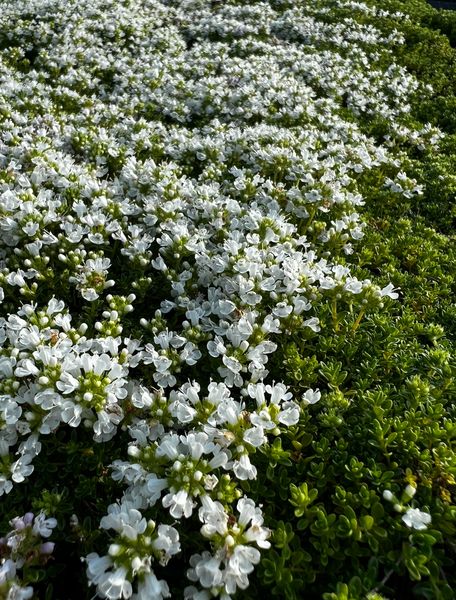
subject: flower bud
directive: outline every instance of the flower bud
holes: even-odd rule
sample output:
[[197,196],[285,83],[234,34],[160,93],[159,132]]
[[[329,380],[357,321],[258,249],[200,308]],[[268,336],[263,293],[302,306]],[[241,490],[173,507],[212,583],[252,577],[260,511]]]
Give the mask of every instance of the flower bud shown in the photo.
[[40,545],[40,553],[43,555],[48,555],[52,554],[56,543],[48,541]]
[[383,498],[388,501],[390,502],[393,501],[394,496],[390,490],[384,490],[383,493]]
[[405,491],[406,496],[410,497],[408,498],[413,498],[416,493],[416,487],[413,486],[409,484],[406,488]]
[[114,556],[119,556],[122,551],[122,546],[114,543],[109,546],[108,554],[111,556],[116,557]]

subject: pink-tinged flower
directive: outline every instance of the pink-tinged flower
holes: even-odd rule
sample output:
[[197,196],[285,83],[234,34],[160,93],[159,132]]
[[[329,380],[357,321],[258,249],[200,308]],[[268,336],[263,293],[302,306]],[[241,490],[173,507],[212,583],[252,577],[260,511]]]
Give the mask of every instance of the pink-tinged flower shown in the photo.
[[53,553],[55,547],[55,543],[53,542],[46,542],[43,544],[41,544],[40,549],[40,553],[43,555],[49,555]]
[[34,513],[28,512],[22,517],[17,517],[13,519],[10,523],[14,527],[16,531],[21,531],[24,529],[33,522],[34,517]]

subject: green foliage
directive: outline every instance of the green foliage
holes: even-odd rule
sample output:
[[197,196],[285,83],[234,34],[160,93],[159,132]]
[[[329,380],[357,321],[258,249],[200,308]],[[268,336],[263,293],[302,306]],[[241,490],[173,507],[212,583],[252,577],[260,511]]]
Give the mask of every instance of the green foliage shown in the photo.
[[[353,327],[358,313],[351,307],[338,307],[336,328],[330,305],[322,332],[315,339],[301,339],[298,332],[284,341],[272,371],[300,394],[310,387],[322,389],[322,398],[289,436],[291,467],[276,464],[273,476],[281,487],[271,490],[269,482],[260,482],[256,491],[263,500],[270,526],[276,530],[271,550],[264,560],[256,585],[278,597],[341,600],[401,598],[454,599],[456,548],[455,495],[456,491],[455,414],[456,384],[455,340],[456,246],[454,236],[456,178],[455,112],[456,102],[455,39],[456,13],[437,12],[419,0],[407,2],[385,2],[384,8],[411,12],[411,21],[400,24],[406,43],[397,50],[397,58],[431,90],[416,94],[409,119],[438,126],[448,135],[440,142],[440,151],[424,152],[408,149],[409,174],[425,185],[424,196],[401,204],[383,191],[373,172],[362,186],[366,202],[364,217],[368,223],[362,249],[350,259],[360,277],[380,277],[400,288],[400,301],[361,315],[359,326]],[[411,504],[431,513],[433,523],[424,532],[408,528],[395,508],[383,499],[383,492],[390,489],[399,498],[408,484],[418,490]],[[364,123],[373,136],[383,133],[381,123]],[[292,513],[283,501],[285,488]]]

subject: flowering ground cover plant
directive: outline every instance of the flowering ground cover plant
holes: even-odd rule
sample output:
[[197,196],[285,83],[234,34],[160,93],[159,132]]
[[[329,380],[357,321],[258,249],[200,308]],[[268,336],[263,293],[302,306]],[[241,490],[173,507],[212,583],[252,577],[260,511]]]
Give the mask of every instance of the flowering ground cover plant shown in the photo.
[[[456,55],[424,1],[368,3],[339,0],[250,2],[191,0],[3,0],[0,4],[1,133],[0,164],[0,482],[3,536],[0,540],[0,598],[82,599],[253,598],[262,593],[281,598],[367,599],[394,598],[454,598],[456,511],[453,502],[456,483],[454,345],[455,248],[452,228],[456,150],[453,137],[456,84],[447,72]],[[437,51],[431,66],[419,51],[427,43]],[[446,110],[432,109],[441,90]]]

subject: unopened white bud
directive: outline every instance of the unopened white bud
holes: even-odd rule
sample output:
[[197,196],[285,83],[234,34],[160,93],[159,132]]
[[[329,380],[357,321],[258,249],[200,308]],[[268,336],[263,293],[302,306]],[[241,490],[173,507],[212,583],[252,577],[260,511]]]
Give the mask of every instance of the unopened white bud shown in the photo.
[[416,492],[416,488],[409,484],[409,485],[406,486],[405,493],[408,497],[412,498],[415,496]]
[[114,556],[119,556],[122,551],[122,547],[118,544],[117,544],[114,543],[109,546],[108,554],[111,556],[116,557]]
[[139,571],[143,565],[142,560],[137,556],[133,558],[131,562],[131,566],[133,573],[135,573]]
[[136,446],[132,445],[128,447],[128,452],[127,450],[128,455],[135,458],[140,456],[141,452],[139,448]]
[[383,493],[383,498],[388,501],[393,501],[394,496],[390,490],[384,490]]

